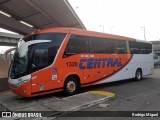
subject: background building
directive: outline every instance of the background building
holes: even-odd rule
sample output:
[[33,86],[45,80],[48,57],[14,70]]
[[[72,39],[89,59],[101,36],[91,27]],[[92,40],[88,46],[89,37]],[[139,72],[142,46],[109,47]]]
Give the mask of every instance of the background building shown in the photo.
[[154,53],[158,55],[159,57],[160,55],[160,41],[151,41],[153,45],[153,49]]

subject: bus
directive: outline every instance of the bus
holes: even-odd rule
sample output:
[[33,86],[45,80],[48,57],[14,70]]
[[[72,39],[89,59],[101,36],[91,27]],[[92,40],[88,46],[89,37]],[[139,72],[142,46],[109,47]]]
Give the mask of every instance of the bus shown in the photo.
[[75,94],[78,90],[80,88],[93,85],[122,80],[128,79],[135,78],[135,80],[141,80],[143,76],[152,75],[154,66],[153,63],[153,59],[152,44],[149,42],[141,41],[131,38],[115,35],[96,32],[73,28],[49,28],[47,29],[39,30],[32,33],[20,39],[15,52],[10,66],[8,84],[11,91],[20,96],[26,97],[30,97],[42,95],[51,93],[56,92],[64,91],[66,95],[71,95]]

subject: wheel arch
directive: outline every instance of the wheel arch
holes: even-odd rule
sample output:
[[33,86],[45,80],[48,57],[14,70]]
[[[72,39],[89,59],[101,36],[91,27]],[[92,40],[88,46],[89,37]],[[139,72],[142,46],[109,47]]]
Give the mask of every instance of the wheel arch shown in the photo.
[[80,77],[78,74],[69,74],[65,79],[63,85],[64,87],[65,81],[66,81],[68,77],[72,77],[76,78],[77,81],[79,85],[79,88],[81,86]]
[[137,67],[135,72],[135,74],[137,70],[140,70],[142,74],[143,77],[143,71],[142,67]]

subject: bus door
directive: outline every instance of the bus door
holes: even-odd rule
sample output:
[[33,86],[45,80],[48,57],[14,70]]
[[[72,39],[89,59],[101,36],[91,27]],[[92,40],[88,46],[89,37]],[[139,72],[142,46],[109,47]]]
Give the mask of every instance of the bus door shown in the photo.
[[55,56],[54,53],[55,50],[51,48],[53,48],[50,43],[39,43],[32,46],[31,51],[31,55],[32,57],[30,63],[30,68],[33,73],[32,74],[32,94],[33,92],[44,91],[49,89],[53,89],[57,87],[57,82],[55,76],[52,75],[53,71],[50,66],[51,65],[53,61]]
[[47,83],[48,84],[50,76],[49,78],[49,69],[44,69],[46,70],[42,70],[34,73],[32,75],[31,87],[33,88],[31,88],[32,92],[31,90],[32,93],[46,90],[47,89],[48,89]]

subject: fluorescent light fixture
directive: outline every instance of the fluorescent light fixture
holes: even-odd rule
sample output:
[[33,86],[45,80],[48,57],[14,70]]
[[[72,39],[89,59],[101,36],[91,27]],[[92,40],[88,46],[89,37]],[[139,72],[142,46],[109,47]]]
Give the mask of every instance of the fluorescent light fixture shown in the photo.
[[4,15],[8,17],[11,17],[11,15],[5,12],[0,10],[0,14]]
[[21,21],[19,22],[27,26],[32,27],[34,26],[24,21]]

